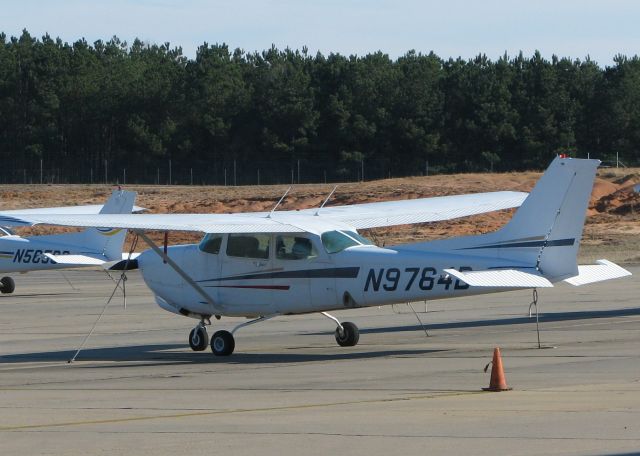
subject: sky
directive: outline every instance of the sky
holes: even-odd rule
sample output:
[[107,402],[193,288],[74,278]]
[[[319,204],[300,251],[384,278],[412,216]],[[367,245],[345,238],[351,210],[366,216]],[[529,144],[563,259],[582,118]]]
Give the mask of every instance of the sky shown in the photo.
[[271,47],[299,49],[305,46],[312,52],[366,55],[380,50],[395,59],[410,50],[425,53],[434,52],[442,58],[471,58],[482,53],[494,60],[505,54],[515,56],[521,51],[528,57],[538,49],[546,59],[553,55],[583,59],[588,56],[603,67],[612,65],[614,55],[621,54],[629,56],[640,54],[640,0],[493,0],[473,1],[451,0],[438,1],[426,0],[327,0],[323,1],[297,0],[135,0],[23,0],[17,1],[1,0],[0,30],[9,36],[19,36],[24,28],[37,38],[46,34],[70,43],[82,38],[92,43],[99,39],[106,41],[114,35],[130,43],[137,37],[147,43],[170,43],[172,47],[180,46],[187,57],[193,58],[202,43],[226,43],[231,49],[240,48],[248,52],[265,50]]

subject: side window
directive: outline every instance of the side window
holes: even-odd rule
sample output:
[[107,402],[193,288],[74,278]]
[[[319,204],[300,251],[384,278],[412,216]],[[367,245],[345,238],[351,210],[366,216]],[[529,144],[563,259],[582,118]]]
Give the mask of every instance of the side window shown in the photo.
[[310,239],[303,237],[287,235],[278,235],[276,238],[276,258],[287,260],[295,260],[308,259],[317,257],[317,252]]
[[218,254],[222,243],[222,234],[207,234],[202,240],[199,245],[199,249],[204,252],[212,254]]
[[269,250],[270,234],[229,234],[226,252],[228,256],[261,259],[268,259],[269,255]]

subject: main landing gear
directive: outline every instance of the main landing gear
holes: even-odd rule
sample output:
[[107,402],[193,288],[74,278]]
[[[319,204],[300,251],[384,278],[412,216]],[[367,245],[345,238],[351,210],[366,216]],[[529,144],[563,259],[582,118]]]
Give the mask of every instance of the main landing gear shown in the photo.
[[217,356],[228,356],[232,354],[234,350],[235,346],[235,341],[232,333],[228,331],[224,330],[220,330],[215,332],[211,339],[210,343],[212,352]]
[[5,276],[0,279],[0,292],[3,294],[9,294],[14,292],[15,288],[15,283],[13,279],[11,277]]
[[340,346],[344,347],[353,346],[357,345],[359,338],[359,329],[354,323],[350,322],[346,322],[342,323],[335,317],[331,315],[326,312],[321,312],[324,316],[334,321],[337,325],[335,332],[335,337],[336,341]]

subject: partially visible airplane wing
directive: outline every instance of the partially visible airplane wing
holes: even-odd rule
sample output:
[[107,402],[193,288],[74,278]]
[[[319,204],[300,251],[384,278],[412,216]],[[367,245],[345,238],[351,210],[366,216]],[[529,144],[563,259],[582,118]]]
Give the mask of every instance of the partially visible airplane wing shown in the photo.
[[[21,216],[22,215],[27,215],[38,214],[42,215],[47,214],[70,215],[81,214],[99,214],[104,205],[81,205],[79,206],[68,206],[56,207],[36,208],[12,210],[0,210],[0,214]],[[132,213],[137,213],[145,211],[147,209],[137,206],[133,206]]]
[[347,228],[368,228],[440,221],[516,207],[520,206],[528,194],[521,192],[490,192],[474,194],[339,206],[293,211],[279,211],[272,213],[200,214],[144,214],[140,215],[124,214],[98,214],[94,215],[41,213],[17,214],[0,213],[0,226],[26,226],[41,224],[83,227],[105,227],[131,229],[192,231],[208,233],[273,232],[300,232],[313,231],[315,226],[320,225],[324,222],[343,224]]
[[442,221],[516,207],[520,206],[529,193],[522,192],[502,191],[495,192],[448,196],[406,200],[326,207],[319,210],[315,209],[304,210],[305,213],[316,213],[323,218],[342,222],[355,228],[361,229],[419,223]]

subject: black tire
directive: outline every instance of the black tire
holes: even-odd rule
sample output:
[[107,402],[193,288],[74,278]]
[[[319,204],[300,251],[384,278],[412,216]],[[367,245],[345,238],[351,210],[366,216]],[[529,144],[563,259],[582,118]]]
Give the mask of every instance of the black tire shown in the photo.
[[343,330],[341,335],[340,329],[336,327],[335,336],[336,340],[339,345],[344,347],[357,345],[359,338],[359,332],[358,328],[354,323],[348,322],[343,322],[342,325]]
[[10,277],[3,277],[0,280],[1,287],[0,288],[0,292],[4,294],[9,294],[14,292],[15,288],[15,284],[14,280]]
[[223,330],[215,332],[211,339],[211,343],[210,343],[212,352],[217,356],[228,356],[232,354],[235,348],[235,341],[233,336],[230,332]]
[[189,345],[193,351],[202,351],[206,349],[208,344],[209,338],[205,327],[198,327],[193,329],[192,329],[189,335]]

